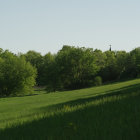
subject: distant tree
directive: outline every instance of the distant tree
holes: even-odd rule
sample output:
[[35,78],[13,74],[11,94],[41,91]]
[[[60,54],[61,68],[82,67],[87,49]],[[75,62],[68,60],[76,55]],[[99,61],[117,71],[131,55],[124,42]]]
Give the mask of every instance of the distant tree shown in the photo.
[[126,73],[126,66],[128,62],[127,61],[128,54],[124,51],[117,51],[116,54],[116,61],[117,69],[116,67],[117,75],[117,80],[121,79],[122,78],[123,80],[124,76],[123,78],[125,71]]
[[24,57],[17,57],[17,56],[13,54],[8,51],[4,51],[0,56],[0,95],[3,96],[8,96],[12,94],[12,95],[21,94],[25,94],[33,91],[32,90],[32,89],[35,84],[36,70],[35,68],[31,66],[31,64],[25,61]]
[[114,51],[110,50],[103,52],[99,49],[94,50],[90,48],[81,47],[81,48],[77,47],[64,45],[62,49],[56,54],[47,53],[47,54],[43,56],[39,53],[34,51],[29,51],[25,54],[16,55],[12,53],[7,50],[0,49],[0,96],[7,96],[13,94],[17,94],[21,93],[30,92],[36,81],[37,85],[46,86],[47,91],[51,92],[58,90],[65,90],[82,88],[91,86],[96,85],[101,85],[102,82],[118,80],[129,78],[133,78],[140,77],[140,48],[137,48],[129,52],[121,51]]
[[42,73],[42,81],[44,86],[45,84],[47,91],[52,92],[50,91],[55,91],[59,89],[60,89],[61,85],[60,87],[59,81],[59,77],[60,78],[58,73],[58,69],[59,69],[57,66],[56,62],[55,61],[56,55],[50,54],[52,53],[47,53],[43,58]]
[[127,58],[127,62],[128,62],[126,66],[128,66],[126,68],[126,72],[124,73],[128,74],[126,75],[132,78],[135,78],[140,76],[140,48],[135,48],[134,50],[130,51],[130,52]]
[[0,48],[0,56],[2,54],[3,50],[4,49]]
[[117,72],[117,64],[116,60],[115,53],[114,51],[107,51],[103,53],[106,55],[105,63],[106,62],[104,67],[101,69],[100,74],[103,79],[104,82],[109,81],[117,80],[116,79],[118,75]]
[[28,51],[27,53],[23,55],[26,59],[26,61],[31,63],[33,67],[34,66],[37,70],[37,76],[38,74],[36,81],[37,85],[42,85],[43,84],[42,79],[43,76],[41,75],[43,74],[42,71],[43,60],[43,56],[39,53],[35,51]]
[[75,89],[85,87],[92,85],[93,85],[93,81],[95,76],[99,69],[95,62],[93,50],[89,48],[77,48],[70,46],[63,46],[63,47],[58,53],[56,57],[56,65],[57,63],[59,78],[60,76],[61,85],[63,85],[64,89]]
[[106,66],[106,62],[107,58],[106,54],[101,51],[102,50],[95,49],[93,53],[94,53],[94,57],[96,65],[101,69],[102,69]]

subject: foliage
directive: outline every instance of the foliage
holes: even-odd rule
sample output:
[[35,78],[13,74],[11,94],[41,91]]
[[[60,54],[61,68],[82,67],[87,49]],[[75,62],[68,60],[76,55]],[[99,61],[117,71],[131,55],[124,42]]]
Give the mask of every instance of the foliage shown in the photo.
[[[29,51],[25,54],[21,54],[17,56],[14,54],[8,52],[10,51],[0,49],[0,65],[6,65],[7,61],[6,61],[8,57],[12,56],[14,58],[10,60],[16,59],[20,59],[24,57],[32,66],[36,68],[37,72],[36,81],[36,86],[46,86],[46,90],[49,92],[53,92],[57,91],[66,90],[76,89],[94,86],[97,81],[102,81],[101,83],[116,81],[140,77],[140,48],[137,48],[129,52],[121,51],[114,51],[110,50],[103,52],[102,51],[97,49],[93,50],[92,48],[78,47],[64,45],[62,49],[55,54],[48,53],[43,56],[39,53],[34,51]],[[3,73],[2,75],[1,69],[0,74],[1,80],[2,82]],[[95,78],[98,76],[102,77],[101,78],[101,80]],[[10,74],[9,70],[6,71]],[[19,67],[15,67],[15,69],[18,68]],[[7,88],[6,86],[5,89]]]
[[36,77],[36,81],[37,85],[43,85],[42,78],[43,77],[42,74],[43,74],[42,70],[42,66],[44,61],[43,60],[43,56],[39,53],[35,51],[29,51],[25,54],[21,56],[24,56],[26,60],[26,61],[31,63],[33,67],[34,66],[37,70],[37,75],[39,76]]
[[93,51],[92,49],[87,48],[87,49],[83,47],[84,48],[77,48],[69,46],[63,46],[62,50],[59,51],[56,57],[56,62],[58,69],[59,67],[58,72],[60,79],[62,86],[63,84],[64,89],[74,89],[81,88],[89,86],[93,83],[93,79],[96,74],[97,73],[99,69],[95,62]]
[[96,76],[94,79],[94,84],[95,86],[99,86],[102,85],[102,78],[100,76]]
[[4,51],[0,56],[0,96],[8,96],[12,94],[23,94],[27,92],[31,92],[32,90],[32,88],[35,84],[36,71],[35,68],[32,67],[31,64],[26,62],[24,58],[25,57],[17,57],[17,56],[13,54],[8,51]]

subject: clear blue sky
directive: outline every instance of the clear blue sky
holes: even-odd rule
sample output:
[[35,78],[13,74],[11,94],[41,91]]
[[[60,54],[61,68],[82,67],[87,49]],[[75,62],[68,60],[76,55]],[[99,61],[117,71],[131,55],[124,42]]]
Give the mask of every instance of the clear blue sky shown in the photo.
[[100,49],[104,51],[108,49],[111,43],[113,50],[123,50],[130,51],[136,47],[140,46],[140,0],[0,0],[0,48],[7,49],[15,53],[20,52],[26,53],[29,50],[34,50],[42,53],[43,54],[50,52],[54,53],[61,49],[63,45],[70,45],[82,47],[82,46]]

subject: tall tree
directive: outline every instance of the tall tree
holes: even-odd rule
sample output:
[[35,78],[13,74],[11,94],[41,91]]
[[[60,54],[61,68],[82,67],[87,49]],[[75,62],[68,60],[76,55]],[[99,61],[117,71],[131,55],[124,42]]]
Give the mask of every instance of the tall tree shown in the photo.
[[33,87],[35,84],[36,70],[35,68],[31,66],[31,64],[25,61],[24,57],[17,57],[17,56],[13,54],[8,51],[4,51],[0,56],[0,95],[3,96],[8,96],[12,94],[25,94],[31,92]]
[[26,61],[30,62],[32,65],[33,66],[37,69],[37,76],[38,74],[36,81],[37,85],[42,85],[42,80],[41,82],[42,78],[42,70],[43,60],[43,56],[39,53],[35,51],[28,51],[27,53],[23,55],[26,59]]
[[77,48],[69,46],[63,46],[63,47],[58,53],[56,57],[56,62],[59,68],[59,73],[62,84],[63,82],[63,87],[67,89],[74,89],[89,86],[92,84],[93,84],[93,80],[96,74],[99,69],[96,64],[95,62],[93,50],[89,48]]

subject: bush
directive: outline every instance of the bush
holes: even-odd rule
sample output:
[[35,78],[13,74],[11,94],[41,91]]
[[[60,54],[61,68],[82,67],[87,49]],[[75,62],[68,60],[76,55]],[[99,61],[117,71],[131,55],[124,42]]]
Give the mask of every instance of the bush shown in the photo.
[[102,78],[100,76],[96,76],[94,79],[94,84],[95,86],[99,86],[102,85]]

